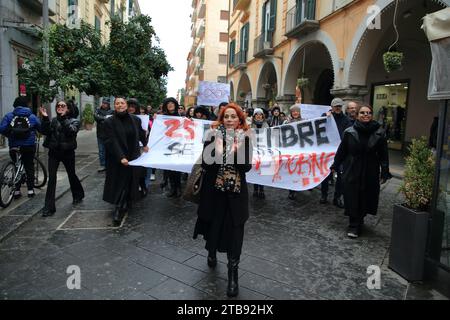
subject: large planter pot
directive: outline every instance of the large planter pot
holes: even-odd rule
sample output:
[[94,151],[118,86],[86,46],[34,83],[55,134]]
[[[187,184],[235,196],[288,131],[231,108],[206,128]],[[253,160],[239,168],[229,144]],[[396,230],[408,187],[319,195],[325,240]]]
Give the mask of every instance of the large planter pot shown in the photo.
[[429,213],[425,212],[417,212],[401,205],[394,205],[391,238],[391,243],[389,261],[389,267],[394,271],[409,281],[419,281],[423,279],[425,255],[428,227]]

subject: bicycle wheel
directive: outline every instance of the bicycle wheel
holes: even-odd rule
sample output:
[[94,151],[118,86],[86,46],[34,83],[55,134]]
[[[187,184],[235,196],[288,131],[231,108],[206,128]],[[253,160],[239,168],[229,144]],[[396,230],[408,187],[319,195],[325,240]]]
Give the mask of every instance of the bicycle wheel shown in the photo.
[[37,188],[42,188],[46,184],[48,176],[46,168],[42,161],[36,157],[34,159],[34,172],[35,176],[34,187]]
[[9,206],[13,199],[13,194],[15,189],[14,180],[16,172],[16,168],[14,162],[6,162],[0,170],[0,206],[4,208]]

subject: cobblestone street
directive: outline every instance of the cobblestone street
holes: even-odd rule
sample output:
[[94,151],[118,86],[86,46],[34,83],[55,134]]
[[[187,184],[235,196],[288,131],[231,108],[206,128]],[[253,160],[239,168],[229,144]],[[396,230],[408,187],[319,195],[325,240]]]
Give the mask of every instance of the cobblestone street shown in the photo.
[[[57,189],[57,212],[52,218],[42,218],[38,212],[42,207],[44,192],[10,211],[0,212],[2,229],[9,227],[8,233],[3,232],[0,244],[0,299],[225,299],[227,272],[225,254],[218,254],[219,263],[215,270],[209,269],[206,263],[206,252],[203,239],[192,240],[192,236],[196,217],[196,206],[181,199],[170,200],[160,191],[158,179],[153,182],[149,195],[135,205],[120,228],[111,228],[111,206],[102,201],[104,173],[97,173],[98,165],[95,152],[95,131],[80,133],[77,168],[86,192],[86,199],[74,208],[67,180],[62,174]],[[345,232],[347,224],[343,211],[330,204],[319,205],[320,189],[300,193],[295,201],[287,200],[287,191],[268,188],[266,200],[250,199],[251,216],[246,226],[243,251],[240,266],[240,299],[248,300],[281,299],[285,300],[318,299],[445,299],[439,293],[423,286],[409,284],[387,267],[393,204],[400,201],[397,190],[400,180],[394,178],[384,186],[380,198],[379,216],[367,218],[363,235],[357,240],[348,239]],[[367,285],[367,268],[370,264],[381,267],[381,289],[368,290]],[[66,285],[68,266],[77,265],[81,270],[81,290],[69,290]],[[9,228],[14,224],[21,224],[16,230]]]

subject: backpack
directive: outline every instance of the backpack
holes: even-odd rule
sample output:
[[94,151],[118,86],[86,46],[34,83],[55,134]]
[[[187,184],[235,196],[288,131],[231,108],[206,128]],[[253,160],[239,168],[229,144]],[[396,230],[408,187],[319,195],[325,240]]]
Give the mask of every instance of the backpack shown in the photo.
[[14,116],[14,117],[10,123],[10,137],[16,140],[25,140],[29,138],[31,133],[31,126],[29,118],[24,116]]

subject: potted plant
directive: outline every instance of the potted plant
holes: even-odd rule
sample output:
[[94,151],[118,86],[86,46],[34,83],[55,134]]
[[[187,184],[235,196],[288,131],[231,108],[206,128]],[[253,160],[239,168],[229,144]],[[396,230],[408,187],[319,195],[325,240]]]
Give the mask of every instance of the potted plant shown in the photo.
[[239,96],[239,97],[244,98],[246,97],[246,93],[244,91],[240,91]]
[[429,209],[432,197],[435,165],[434,157],[432,151],[428,148],[427,137],[422,137],[419,139],[413,139],[409,150],[409,154],[406,158],[404,178],[399,190],[404,195],[405,201],[403,204],[394,205],[391,235],[391,244],[389,260],[389,267],[398,273],[409,281],[418,281],[422,280],[426,246],[429,216]]
[[402,64],[404,56],[402,52],[392,51],[388,51],[383,54],[383,60],[385,69],[388,73],[399,70],[402,68]]
[[309,78],[302,77],[297,79],[297,87],[301,89],[302,89],[307,86],[309,85]]
[[94,122],[95,122],[94,116],[93,109],[91,104],[86,104],[84,109],[83,112],[83,118],[84,126],[86,130],[92,130]]

